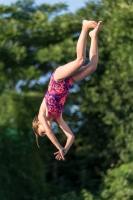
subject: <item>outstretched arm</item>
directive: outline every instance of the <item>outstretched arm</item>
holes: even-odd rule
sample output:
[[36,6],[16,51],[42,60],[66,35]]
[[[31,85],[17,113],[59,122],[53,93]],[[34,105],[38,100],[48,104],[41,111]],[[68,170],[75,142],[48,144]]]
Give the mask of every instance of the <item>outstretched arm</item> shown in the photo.
[[[73,142],[75,137],[74,136],[71,130],[67,124],[63,119],[62,116],[57,122],[59,126],[63,131],[67,137],[67,139],[66,144],[64,148],[65,148],[64,152],[64,156],[70,148]],[[55,155],[57,154],[56,159],[60,160],[60,157],[59,152],[56,152]]]
[[71,130],[66,122],[62,119],[62,120],[59,126],[60,126],[60,127],[66,135],[67,137],[66,146],[65,144],[65,149],[67,149],[67,152],[69,150],[73,142],[75,137],[74,136]]
[[40,107],[38,118],[40,123],[44,127],[45,131],[45,133],[50,140],[55,146],[59,151],[61,155],[61,157],[64,161],[63,150],[64,148],[61,146],[57,139],[52,131],[52,130],[47,122],[46,118],[45,111],[46,108],[44,103],[46,102],[43,101]]

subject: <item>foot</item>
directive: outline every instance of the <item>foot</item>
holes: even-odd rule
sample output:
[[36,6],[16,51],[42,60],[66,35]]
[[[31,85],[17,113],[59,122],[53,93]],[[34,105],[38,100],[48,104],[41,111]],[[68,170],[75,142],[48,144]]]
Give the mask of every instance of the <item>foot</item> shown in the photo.
[[102,26],[103,22],[101,21],[99,21],[96,27],[91,31],[90,32],[89,34],[91,38],[96,37],[98,33]]
[[91,28],[95,28],[97,25],[98,24],[94,21],[83,20],[83,28],[87,29],[87,30]]

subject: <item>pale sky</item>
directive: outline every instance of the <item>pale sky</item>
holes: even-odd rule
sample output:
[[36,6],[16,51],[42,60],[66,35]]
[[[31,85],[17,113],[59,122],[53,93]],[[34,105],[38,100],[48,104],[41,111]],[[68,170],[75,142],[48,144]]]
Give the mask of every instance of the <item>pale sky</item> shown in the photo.
[[[34,0],[35,4],[39,5],[43,3],[53,4],[61,2],[59,3],[66,3],[68,5],[68,9],[70,12],[74,12],[78,9],[85,6],[85,2],[87,2],[87,0]],[[0,0],[0,4],[9,5],[12,3],[14,3],[18,0]]]

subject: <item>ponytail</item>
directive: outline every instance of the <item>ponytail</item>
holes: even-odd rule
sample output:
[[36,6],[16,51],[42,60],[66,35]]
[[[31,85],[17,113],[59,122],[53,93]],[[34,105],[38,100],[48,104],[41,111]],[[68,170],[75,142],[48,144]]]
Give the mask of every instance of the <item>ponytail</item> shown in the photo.
[[39,149],[40,147],[38,141],[38,134],[35,133],[36,139],[36,143],[38,147]]
[[38,123],[39,119],[38,121],[38,116],[35,116],[32,122],[32,128],[35,134],[36,138],[36,143],[38,147],[39,149],[40,147],[38,141]]

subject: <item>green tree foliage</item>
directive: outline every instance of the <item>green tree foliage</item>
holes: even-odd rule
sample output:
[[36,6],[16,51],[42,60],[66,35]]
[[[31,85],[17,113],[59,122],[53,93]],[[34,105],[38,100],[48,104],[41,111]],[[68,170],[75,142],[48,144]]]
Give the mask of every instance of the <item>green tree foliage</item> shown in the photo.
[[[31,199],[35,200],[40,199],[57,200],[61,199],[82,200],[118,199],[128,200],[133,198],[132,189],[132,160],[133,155],[132,128],[133,114],[132,116],[133,102],[132,80],[133,74],[133,60],[132,55],[133,49],[132,45],[133,37],[133,32],[132,28],[133,24],[132,16],[133,10],[132,1],[102,1],[98,2],[90,1],[86,2],[85,6],[74,13],[67,12],[67,5],[60,3],[54,5],[44,4],[37,6],[30,0],[19,1],[9,6],[0,5],[0,72],[1,76],[0,81],[0,146],[1,149],[0,154],[1,165],[0,172],[0,199],[6,200]],[[67,156],[67,162],[55,162],[53,154],[56,150],[50,142],[45,138],[39,140],[42,149],[37,149],[34,135],[31,129],[31,122],[33,118],[37,113],[47,87],[50,75],[55,68],[68,62],[75,59],[75,49],[78,37],[80,33],[82,22],[86,18],[98,21],[103,20],[104,25],[99,35],[99,62],[97,71],[85,80],[73,87],[69,95],[65,108],[64,117],[74,132],[76,137],[75,141]],[[54,131],[62,145],[65,143],[65,135],[54,125]],[[89,40],[88,38],[87,58],[89,49]]]
[[119,199],[125,200],[129,200],[133,198],[133,192],[132,188],[133,176],[132,170],[133,164],[131,161],[129,164],[124,164],[112,170],[113,169],[109,169],[107,173],[107,175],[104,180],[104,189],[102,193],[102,199],[108,199],[121,200]]

